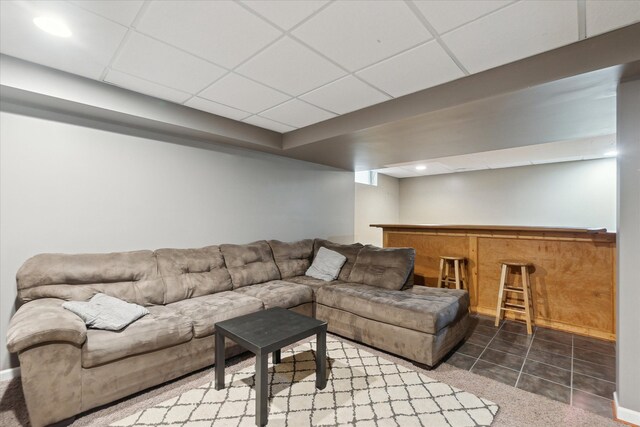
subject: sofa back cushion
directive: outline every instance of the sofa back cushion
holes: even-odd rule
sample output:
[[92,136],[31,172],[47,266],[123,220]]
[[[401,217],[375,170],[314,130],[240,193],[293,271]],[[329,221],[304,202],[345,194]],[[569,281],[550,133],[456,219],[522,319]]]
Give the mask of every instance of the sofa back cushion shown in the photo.
[[160,249],[155,251],[158,265],[158,270],[166,286],[165,304],[171,303],[194,297],[202,296],[232,289],[231,277],[227,269],[219,246],[209,246],[204,248],[194,249]]
[[415,249],[411,248],[381,248],[370,245],[367,245],[360,250],[355,264],[351,270],[348,281],[373,286],[395,290],[399,290],[403,288],[410,279],[411,274],[413,270],[415,258]]
[[347,259],[340,272],[337,280],[347,281],[349,277],[351,270],[355,263],[359,252],[363,247],[363,245],[359,243],[349,244],[340,244],[322,239],[315,239],[314,244],[314,258],[321,246],[339,253],[345,256]]
[[152,251],[141,251],[98,254],[39,254],[27,260],[17,272],[18,299],[25,302],[41,298],[57,298],[65,300],[88,301],[97,293],[103,293],[133,303],[145,306],[164,303],[165,286],[157,271],[156,259]]
[[228,270],[231,276],[233,287],[234,289],[254,284],[280,279],[280,274],[273,257],[271,249],[268,243],[265,240],[243,245],[227,244],[219,245]]
[[295,242],[283,242],[276,240],[272,240],[268,241],[273,253],[274,258],[282,279],[304,275],[306,271],[311,265],[311,257],[313,253],[313,239],[307,239]]

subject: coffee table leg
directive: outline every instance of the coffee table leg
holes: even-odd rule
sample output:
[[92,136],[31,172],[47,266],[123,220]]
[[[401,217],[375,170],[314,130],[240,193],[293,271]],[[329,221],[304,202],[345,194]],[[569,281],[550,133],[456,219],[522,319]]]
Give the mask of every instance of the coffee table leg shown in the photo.
[[272,361],[274,365],[277,364],[279,364],[281,361],[281,350],[279,349],[272,353]]
[[225,370],[225,355],[224,348],[225,338],[223,334],[216,332],[215,335],[215,386],[216,390],[220,390],[225,388],[224,374]]
[[268,420],[268,385],[269,387],[268,378],[268,354],[258,354],[256,357],[256,372],[255,376],[256,380],[255,388],[256,392],[256,425],[263,426],[267,424]]
[[320,332],[317,333],[316,338],[317,345],[316,352],[316,388],[321,390],[326,387],[326,328]]

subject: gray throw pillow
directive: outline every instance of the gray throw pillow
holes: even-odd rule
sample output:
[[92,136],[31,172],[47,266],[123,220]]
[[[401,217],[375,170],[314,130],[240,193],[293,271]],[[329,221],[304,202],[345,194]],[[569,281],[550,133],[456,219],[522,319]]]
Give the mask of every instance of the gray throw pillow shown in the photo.
[[106,295],[107,294],[98,293],[91,298],[88,302],[74,301],[70,301],[63,303],[62,307],[74,313],[83,319],[89,328],[117,331],[121,330],[138,319],[150,313],[146,308],[136,304],[128,303],[117,298]]
[[335,280],[338,276],[342,267],[348,259],[339,253],[325,248],[326,247],[321,247],[318,251],[314,259],[312,264],[306,272],[305,274],[308,276],[325,281],[330,281]]

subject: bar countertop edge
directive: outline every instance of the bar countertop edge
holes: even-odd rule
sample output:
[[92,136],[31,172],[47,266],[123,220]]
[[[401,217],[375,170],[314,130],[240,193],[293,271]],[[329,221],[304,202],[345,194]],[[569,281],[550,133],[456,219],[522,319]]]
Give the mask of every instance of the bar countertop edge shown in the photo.
[[604,228],[559,227],[539,226],[491,225],[471,225],[449,224],[370,224],[370,227],[374,227],[386,229],[425,230],[434,230],[441,231],[445,230],[456,231],[478,231],[517,232],[542,233],[570,233],[574,234],[578,233],[587,234],[610,235],[615,236],[616,232],[611,232]]

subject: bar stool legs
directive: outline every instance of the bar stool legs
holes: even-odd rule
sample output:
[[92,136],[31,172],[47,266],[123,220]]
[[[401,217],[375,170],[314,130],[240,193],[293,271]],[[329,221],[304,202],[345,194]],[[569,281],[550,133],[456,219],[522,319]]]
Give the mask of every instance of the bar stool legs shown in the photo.
[[[531,297],[529,268],[532,264],[517,262],[503,262],[501,266],[501,274],[496,313],[495,326],[499,326],[499,322],[503,317],[503,311],[509,311],[524,314],[527,327],[528,334],[532,334],[532,301]],[[522,286],[518,287],[507,283],[508,274],[511,269],[520,270],[522,278]],[[519,304],[508,302],[508,293],[522,294],[523,304]]]
[[[462,257],[456,257],[440,256],[440,265],[438,281],[438,288],[447,287],[454,284],[456,289],[468,289],[467,281],[466,262],[466,258]],[[450,268],[453,267],[453,278],[450,274]]]

